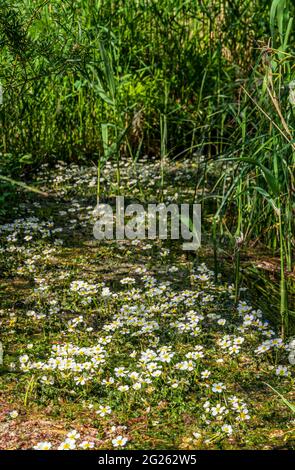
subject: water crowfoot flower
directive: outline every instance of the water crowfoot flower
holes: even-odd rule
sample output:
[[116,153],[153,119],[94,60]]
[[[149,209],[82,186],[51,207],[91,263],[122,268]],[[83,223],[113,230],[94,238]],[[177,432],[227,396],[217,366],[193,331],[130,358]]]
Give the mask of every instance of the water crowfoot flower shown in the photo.
[[67,434],[67,438],[73,440],[75,440],[79,438],[80,436],[80,435],[76,430],[72,430]]
[[19,414],[17,410],[14,410],[10,412],[9,415],[12,419],[13,419],[17,418]]
[[95,448],[94,447],[94,443],[92,442],[86,441],[82,441],[79,445],[79,447],[83,449],[83,450],[87,450]]
[[215,393],[222,393],[222,391],[226,389],[226,386],[221,382],[217,383],[214,383],[212,387],[212,391]]
[[204,379],[209,378],[211,374],[211,373],[210,371],[206,369],[207,370],[202,371],[201,373],[201,377]]
[[52,448],[52,444],[49,442],[48,442],[44,441],[46,442],[41,442],[37,444],[32,448],[35,450],[50,450]]
[[233,433],[233,429],[231,425],[225,424],[224,424],[221,429],[224,432],[229,435],[231,435]]
[[279,376],[283,377],[287,377],[291,375],[290,372],[286,366],[279,365],[276,370],[276,375]]
[[98,410],[96,411],[96,415],[97,414],[102,417],[106,416],[107,414],[111,414],[112,411],[110,407],[108,406],[100,405]]
[[76,449],[76,441],[73,439],[67,438],[66,440],[59,445],[58,450],[72,450]]
[[123,447],[127,444],[128,440],[127,438],[120,435],[113,439],[112,438],[112,443],[114,447]]

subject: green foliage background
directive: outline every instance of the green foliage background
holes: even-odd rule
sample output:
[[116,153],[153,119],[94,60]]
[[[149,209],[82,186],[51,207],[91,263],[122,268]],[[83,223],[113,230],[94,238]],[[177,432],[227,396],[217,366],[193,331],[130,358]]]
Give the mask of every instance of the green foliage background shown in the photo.
[[109,140],[115,140],[114,125],[129,131],[125,133],[129,141],[120,151],[137,152],[152,154],[159,152],[161,138],[160,117],[164,112],[167,116],[167,148],[173,156],[202,142],[206,151],[218,153],[233,133],[233,121],[240,103],[241,83],[247,80],[260,53],[258,49],[270,36],[269,19],[269,1],[262,0],[230,1],[137,0],[39,1],[21,0],[16,2],[2,1],[0,8],[0,48],[1,66],[0,77],[4,91],[4,103],[1,107],[1,137],[0,148],[3,153],[21,156],[31,154],[33,159],[55,156],[65,158],[91,157],[103,150],[102,124],[109,124]]

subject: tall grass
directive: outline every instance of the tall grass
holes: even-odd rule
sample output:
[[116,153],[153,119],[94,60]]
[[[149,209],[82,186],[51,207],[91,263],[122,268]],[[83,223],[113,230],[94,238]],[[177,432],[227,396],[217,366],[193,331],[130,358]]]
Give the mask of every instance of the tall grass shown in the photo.
[[[280,287],[281,303],[280,307],[282,331],[283,336],[288,328],[288,312],[287,275],[292,269],[292,255],[294,251],[294,220],[291,215],[294,208],[294,126],[293,108],[295,104],[292,94],[292,82],[294,75],[294,56],[289,51],[289,43],[292,31],[293,19],[287,6],[287,2],[274,0],[270,14],[271,44],[261,48],[260,55],[249,80],[243,87],[243,99],[238,110],[234,110],[236,145],[223,159],[228,162],[223,181],[228,181],[227,190],[217,211],[216,217],[224,224],[226,215],[236,212],[237,216],[233,222],[231,232],[237,236],[245,243],[251,240],[263,241],[274,253],[278,252],[280,259]],[[238,296],[240,247],[236,247],[236,299]]]
[[[1,62],[3,66],[0,72],[5,97],[1,112],[1,150],[5,153],[44,155],[61,155],[65,158],[77,158],[104,152],[106,142],[100,126],[108,123],[110,145],[115,144],[118,127],[128,128],[128,144],[121,145],[127,153],[136,153],[141,140],[132,125],[136,113],[141,110],[141,130],[144,137],[141,150],[144,154],[159,152],[163,142],[160,125],[161,119],[167,119],[167,148],[173,155],[193,146],[203,138],[209,154],[216,154],[227,133],[224,111],[233,98],[236,80],[248,73],[254,53],[253,47],[255,29],[257,41],[265,36],[267,21],[261,22],[261,16],[267,18],[266,1],[229,2],[219,1],[187,2],[183,0],[165,0],[158,2],[147,0],[97,0],[72,2],[22,0],[14,3],[3,1],[0,7]],[[169,82],[169,96],[163,91]]]

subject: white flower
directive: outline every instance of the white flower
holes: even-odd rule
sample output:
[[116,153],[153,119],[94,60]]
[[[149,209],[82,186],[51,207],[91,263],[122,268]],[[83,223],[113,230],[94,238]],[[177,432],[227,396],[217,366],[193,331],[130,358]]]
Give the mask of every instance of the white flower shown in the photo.
[[154,377],[159,377],[162,373],[162,371],[160,370],[156,370],[154,371],[150,374]]
[[42,376],[41,379],[40,379],[43,384],[52,385],[54,384],[54,379],[50,377],[44,376]]
[[125,446],[128,441],[128,439],[127,438],[120,435],[121,436],[118,436],[112,440],[112,443],[114,447],[121,447]]
[[14,410],[10,412],[9,415],[10,417],[14,419],[18,417],[19,414],[17,410]]
[[108,406],[100,405],[99,408],[100,409],[96,411],[97,414],[102,417],[106,416],[106,414],[111,414],[112,411],[110,407]]
[[240,347],[239,349],[238,345],[234,344],[233,346],[229,347],[229,354],[238,354],[240,351]]
[[77,385],[85,385],[86,381],[86,378],[84,377],[74,377],[74,380]]
[[234,344],[240,345],[246,340],[242,337],[236,337],[234,340]]
[[233,431],[232,426],[227,424],[224,424],[221,429],[222,429],[222,431],[229,435],[231,435]]
[[125,278],[121,280],[120,281],[120,282],[122,285],[127,284],[134,284],[136,282],[134,278],[128,277]]
[[179,384],[178,382],[173,382],[171,385],[172,388],[174,389],[178,388]]
[[80,435],[76,430],[72,430],[67,434],[67,438],[73,440],[75,440],[79,438],[80,436]]
[[276,375],[281,376],[286,376],[284,377],[290,376],[290,372],[286,366],[279,365],[276,370]]
[[53,445],[49,442],[40,442],[33,447],[36,450],[50,450],[52,446]]
[[206,401],[203,406],[205,410],[205,411],[209,411],[210,407],[210,402],[208,401]]
[[128,372],[124,367],[119,367],[114,369],[115,374],[117,377],[121,377],[125,376]]
[[94,443],[92,442],[86,441],[82,441],[80,445],[78,446],[80,447],[84,450],[86,450],[94,448]]
[[127,385],[122,385],[118,387],[118,390],[122,392],[128,391],[129,390],[129,386]]
[[211,372],[210,371],[206,369],[206,371],[205,369],[202,373],[201,371],[201,377],[204,378],[208,378],[211,374]]
[[21,364],[24,364],[28,362],[29,358],[29,356],[27,355],[22,355],[24,356],[20,356],[19,360]]
[[217,416],[219,414],[223,414],[226,409],[225,407],[220,405],[221,404],[217,404],[216,406],[211,408],[211,412],[213,416]]
[[133,384],[133,388],[134,390],[138,390],[141,389],[141,383],[139,382],[137,382]]
[[222,393],[223,390],[226,389],[225,385],[221,382],[217,383],[214,383],[212,387],[212,391],[216,393]]
[[76,447],[76,441],[73,439],[68,438],[63,442],[62,442],[58,448],[58,450],[74,450]]
[[102,290],[101,296],[104,297],[109,297],[111,294],[111,292],[109,288],[108,287],[104,287]]
[[259,354],[261,354],[268,351],[270,349],[270,345],[268,344],[263,344],[259,346],[255,351],[256,352]]
[[236,419],[238,420],[236,421],[242,421],[249,420],[250,418],[250,416],[247,409],[245,408],[239,412],[239,414]]

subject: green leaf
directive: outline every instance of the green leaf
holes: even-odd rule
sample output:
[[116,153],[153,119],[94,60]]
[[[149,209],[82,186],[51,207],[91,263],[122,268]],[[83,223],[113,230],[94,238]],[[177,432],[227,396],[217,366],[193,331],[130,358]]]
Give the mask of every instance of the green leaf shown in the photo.
[[274,388],[269,384],[267,383],[265,383],[268,387],[272,389],[281,399],[292,411],[294,414],[295,412],[295,405],[294,405],[290,402],[280,393]]

